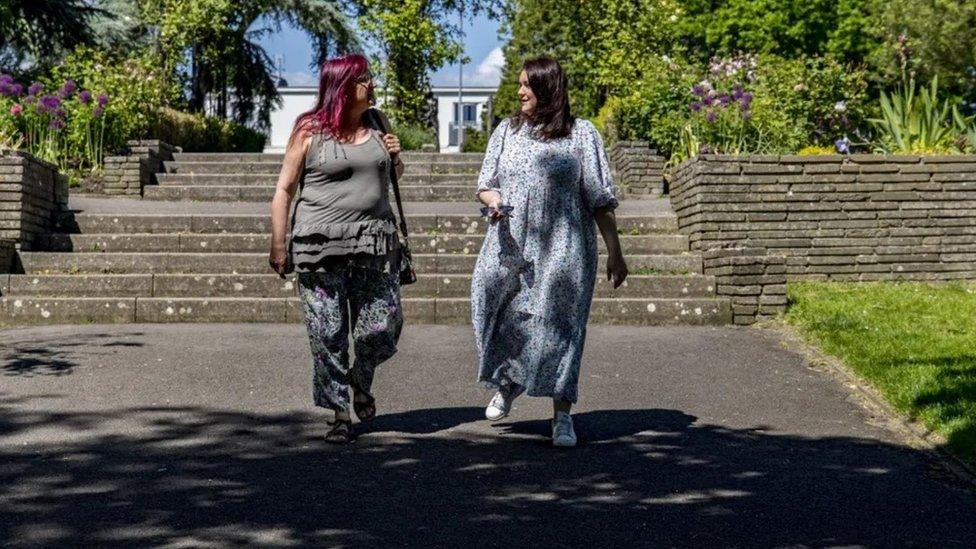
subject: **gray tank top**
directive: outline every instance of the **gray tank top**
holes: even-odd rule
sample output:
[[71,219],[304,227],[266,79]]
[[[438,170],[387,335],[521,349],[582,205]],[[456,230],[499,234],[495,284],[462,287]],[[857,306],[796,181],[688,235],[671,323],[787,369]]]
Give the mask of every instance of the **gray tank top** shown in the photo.
[[369,139],[361,144],[340,144],[327,134],[313,135],[305,161],[299,192],[293,215],[291,247],[292,262],[296,272],[312,272],[325,269],[339,261],[356,263],[389,271],[399,249],[399,243],[395,218],[388,199],[390,179],[391,159],[377,132],[371,129]]

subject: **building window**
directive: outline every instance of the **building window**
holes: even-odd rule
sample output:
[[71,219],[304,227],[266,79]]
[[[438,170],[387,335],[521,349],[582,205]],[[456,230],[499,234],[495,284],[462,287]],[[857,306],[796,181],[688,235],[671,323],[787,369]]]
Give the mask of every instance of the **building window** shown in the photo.
[[[466,125],[475,123],[477,115],[477,104],[463,104],[463,123]],[[458,112],[458,103],[454,103],[454,122],[458,123],[459,119]]]

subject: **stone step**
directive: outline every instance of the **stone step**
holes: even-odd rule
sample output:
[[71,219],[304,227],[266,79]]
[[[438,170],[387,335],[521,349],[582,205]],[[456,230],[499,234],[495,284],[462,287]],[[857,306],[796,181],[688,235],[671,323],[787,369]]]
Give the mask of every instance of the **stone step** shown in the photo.
[[[218,255],[211,253],[123,253],[101,252],[19,252],[19,259],[26,274],[52,274],[101,273],[107,274],[146,273],[213,273],[266,274],[269,270],[266,253],[227,253]],[[701,255],[686,252],[685,254],[631,255],[627,258],[629,269],[636,274],[672,273],[677,274],[697,274],[702,272]],[[419,274],[467,274],[473,272],[477,254],[430,254],[414,253],[415,267]],[[604,272],[605,256],[600,256],[598,272]]]
[[[278,174],[244,173],[237,171],[233,173],[160,173],[156,175],[159,186],[212,186],[216,187],[233,186],[252,186],[273,188],[277,182]],[[477,174],[467,174],[422,173],[418,174],[405,175],[398,181],[402,187],[414,185],[442,185],[463,186],[467,187],[469,196],[473,196],[477,188]]]
[[[184,161],[164,161],[164,174],[261,174],[277,176],[281,167],[281,162],[276,161],[268,162],[261,161],[255,162],[206,162]],[[452,174],[475,175],[479,173],[482,166],[481,162],[439,162],[435,163],[423,162],[405,163],[405,170],[404,175]]]
[[[84,297],[295,297],[296,283],[293,276],[283,279],[274,274],[148,274],[76,274],[54,275],[0,275],[0,295],[9,296]],[[593,295],[603,298],[666,298],[715,297],[715,281],[713,277],[702,275],[631,275],[621,287],[616,289],[603,277],[597,277]],[[404,297],[438,297],[467,298],[470,292],[471,274],[419,274],[417,283],[402,287]]]
[[[179,215],[101,214],[69,213],[60,215],[57,224],[59,232],[112,234],[127,233],[199,233],[203,234],[226,233],[270,233],[270,215],[264,214],[228,215],[199,215],[185,214]],[[407,221],[411,236],[434,232],[460,234],[483,235],[488,226],[488,221],[478,215],[412,215],[407,213]],[[616,219],[620,233],[627,235],[662,233],[672,233],[677,231],[677,217],[671,212],[658,212],[645,215],[618,215]]]
[[[41,236],[36,243],[38,247],[33,251],[80,252],[180,252],[225,253],[260,252],[267,251],[270,244],[270,233],[231,234],[174,233],[168,234],[138,233],[128,234],[69,234],[57,233]],[[462,235],[454,234],[419,234],[411,238],[411,250],[415,253],[473,254],[479,252],[484,238],[483,234]],[[689,250],[688,236],[675,234],[654,234],[652,235],[620,235],[621,246],[625,254],[647,254],[680,253]],[[606,248],[600,239],[599,246],[602,253]]]
[[[230,322],[299,323],[303,321],[302,307],[297,298],[180,298],[124,297],[108,298],[15,296],[0,298],[0,325],[11,326],[82,323],[101,323]],[[728,300],[715,298],[659,299],[610,299],[594,298],[589,321],[594,324],[661,325],[723,325],[731,322],[731,308]],[[470,302],[462,298],[404,298],[402,307],[408,323],[465,324],[470,323]]]
[[[260,185],[246,186],[146,186],[144,190],[144,199],[149,200],[174,201],[228,201],[251,202],[270,202],[276,189],[272,186]],[[402,200],[409,202],[457,202],[466,201],[475,202],[475,185],[456,186],[444,185],[401,185],[400,190]]]
[[[175,161],[184,162],[228,162],[232,163],[249,162],[283,162],[284,153],[175,153],[173,157]],[[418,163],[465,162],[483,162],[484,155],[480,153],[425,153],[405,151],[401,154],[405,163],[413,162]]]

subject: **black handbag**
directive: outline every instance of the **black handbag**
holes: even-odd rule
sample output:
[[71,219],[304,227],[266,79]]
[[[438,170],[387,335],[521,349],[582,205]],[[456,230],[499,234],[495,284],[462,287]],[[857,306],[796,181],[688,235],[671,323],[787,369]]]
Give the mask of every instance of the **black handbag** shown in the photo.
[[[398,212],[399,222],[399,229],[403,237],[399,255],[399,277],[401,286],[415,283],[417,279],[408,242],[408,231],[400,194],[395,164],[391,157],[390,177]],[[369,108],[364,116],[367,125],[385,134],[390,132],[391,126],[385,114],[374,108]]]

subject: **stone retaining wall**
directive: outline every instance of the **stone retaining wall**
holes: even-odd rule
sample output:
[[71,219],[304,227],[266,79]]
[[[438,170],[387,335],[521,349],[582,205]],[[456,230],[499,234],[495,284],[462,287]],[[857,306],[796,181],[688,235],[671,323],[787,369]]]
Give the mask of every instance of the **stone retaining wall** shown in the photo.
[[[689,235],[692,250],[748,250],[748,256],[770,268],[769,257],[779,256],[787,280],[931,280],[976,279],[976,156],[913,156],[909,155],[741,156],[705,155],[681,164],[672,175],[670,194],[681,232]],[[760,298],[755,303],[757,315],[786,307],[776,287],[767,294],[766,283],[777,287],[779,283],[765,278],[757,289],[751,275],[721,283]],[[724,263],[710,263],[706,254],[705,272],[712,275],[729,266]]]
[[656,150],[651,148],[648,142],[642,141],[618,141],[609,148],[608,153],[614,172],[616,183],[624,195],[651,196],[662,196],[665,192],[664,168],[665,158],[658,155]]
[[57,213],[67,206],[68,192],[68,182],[67,177],[59,173],[57,167],[22,151],[10,151],[0,154],[0,241],[9,241],[15,248],[29,250],[38,236],[46,232],[52,224]]
[[136,140],[127,142],[128,151],[126,155],[105,157],[104,186],[104,193],[111,194],[141,195],[145,185],[156,184],[155,173],[162,171],[162,162],[172,160],[174,152],[180,152],[179,148],[158,140]]

